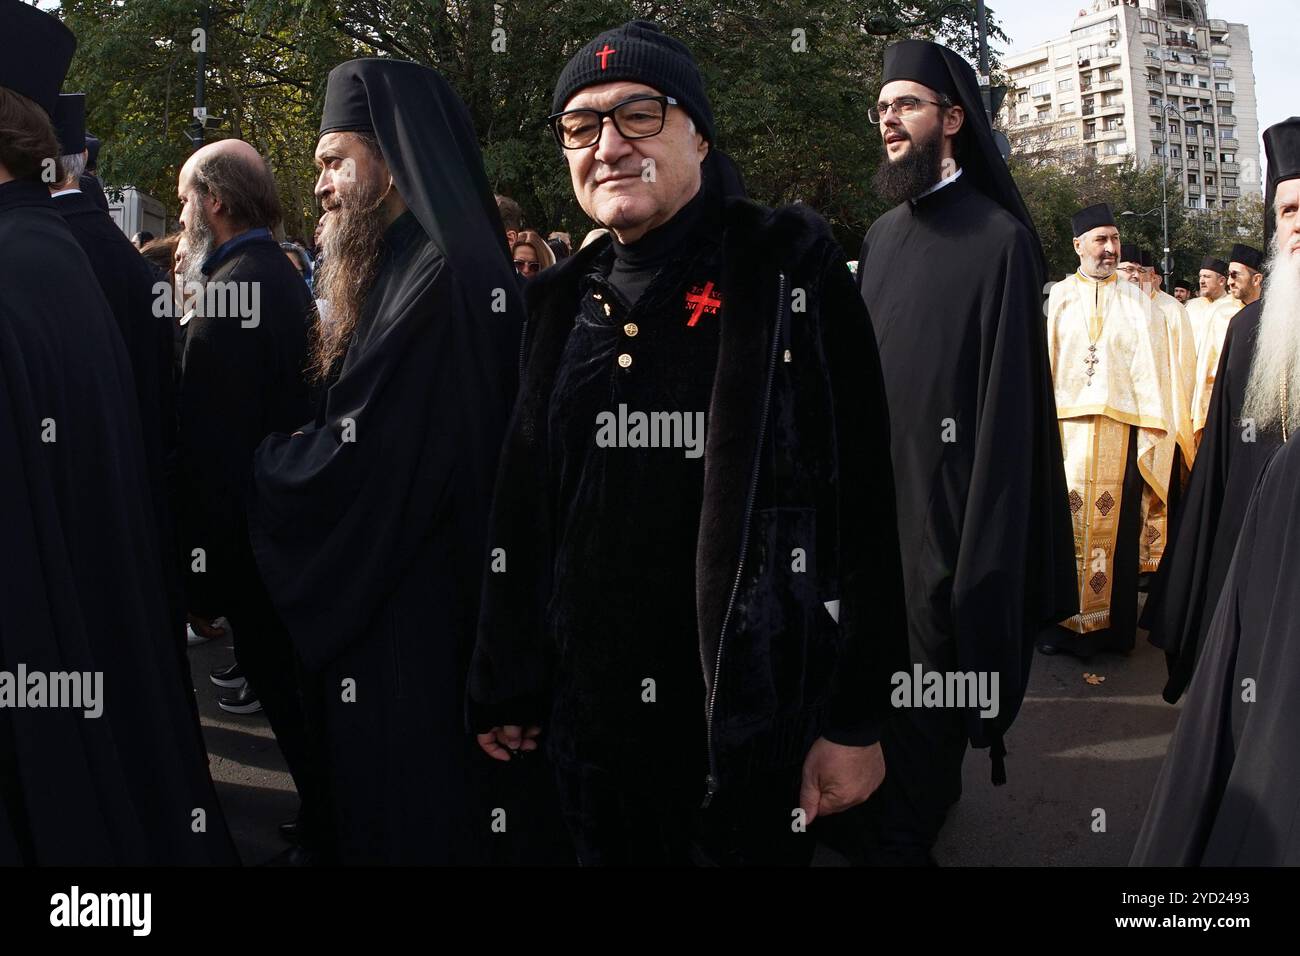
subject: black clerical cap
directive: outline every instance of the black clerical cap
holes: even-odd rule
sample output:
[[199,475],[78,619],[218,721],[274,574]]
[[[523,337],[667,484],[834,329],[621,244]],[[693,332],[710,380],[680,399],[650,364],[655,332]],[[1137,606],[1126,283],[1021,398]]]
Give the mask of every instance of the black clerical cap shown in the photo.
[[1120,261],[1138,264],[1142,264],[1142,250],[1134,243],[1121,242]]
[[1108,203],[1098,203],[1079,210],[1071,219],[1072,233],[1073,237],[1079,237],[1096,228],[1115,225],[1115,218]]
[[891,45],[885,49],[881,83],[885,84],[896,81],[912,81],[928,87],[938,93],[942,93],[956,104],[960,97],[952,71],[941,52],[944,48],[933,42],[922,40],[904,40]]
[[97,167],[97,159],[101,143],[101,141],[87,130],[85,134],[86,149],[88,154],[86,166],[87,171],[94,171]]
[[1266,163],[1266,184],[1264,210],[1264,227],[1265,249],[1270,249],[1275,219],[1274,203],[1277,185],[1284,181],[1300,177],[1300,117],[1292,117],[1266,128],[1263,134]]
[[1155,261],[1152,253],[1148,250],[1144,248],[1139,248],[1139,262],[1144,268],[1155,269]]
[[60,89],[72,59],[76,44],[75,36],[59,19],[19,0],[0,0],[0,85],[33,100],[48,114],[53,114]]
[[1213,271],[1226,278],[1228,271],[1228,265],[1222,260],[1212,256],[1207,255],[1203,260],[1200,267],[1203,270],[1208,270]]
[[1174,289],[1182,289],[1188,291],[1189,293],[1193,291],[1192,286],[1185,280],[1180,279],[1174,282]]
[[78,154],[87,148],[84,126],[85,108],[86,97],[84,93],[60,93],[52,118],[59,143],[60,155],[64,156]]
[[1238,243],[1233,245],[1230,254],[1229,261],[1240,263],[1257,272],[1262,270],[1264,258],[1262,251],[1246,244]]
[[1030,231],[1040,271],[1045,271],[1046,265],[1039,236],[1030,213],[1003,158],[984,107],[977,76],[969,63],[954,51],[940,44],[924,40],[904,40],[890,45],[884,52],[882,85],[897,80],[910,80],[946,95],[963,110],[964,122],[956,138],[956,158],[962,170],[962,181],[980,190],[1014,216]]

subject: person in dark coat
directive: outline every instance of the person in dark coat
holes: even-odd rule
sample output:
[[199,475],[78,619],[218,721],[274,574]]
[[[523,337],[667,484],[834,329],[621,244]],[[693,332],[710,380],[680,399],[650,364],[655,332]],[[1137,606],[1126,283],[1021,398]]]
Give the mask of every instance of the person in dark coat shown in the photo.
[[42,171],[60,152],[50,119],[76,40],[56,18],[17,0],[0,0],[0,374],[0,756],[0,866],[26,864],[69,866],[234,864],[237,860],[176,665],[175,636],[170,630],[133,371],[120,331],[88,260],[52,201]]
[[907,662],[887,409],[870,322],[827,224],[805,205],[770,209],[747,200],[734,166],[712,147],[717,134],[698,68],[687,47],[649,22],[635,21],[601,34],[577,52],[559,77],[550,118],[583,209],[611,232],[531,282],[522,384],[498,476],[470,694],[471,720],[483,750],[502,761],[533,760],[540,741],[554,765],[567,824],[582,864],[807,864],[814,850],[813,823],[868,799],[885,774],[878,739],[889,705],[890,676]]
[[178,190],[188,251],[183,294],[185,311],[192,310],[182,361],[177,492],[189,613],[206,622],[224,614],[233,629],[236,657],[246,683],[218,703],[232,714],[265,711],[302,800],[298,829],[308,845],[327,849],[331,830],[324,775],[319,755],[309,737],[293,648],[260,581],[249,540],[246,508],[254,449],[273,430],[292,430],[311,418],[307,372],[309,331],[314,315],[310,293],[270,233],[281,217],[275,182],[268,165],[248,143],[225,139],[194,152],[180,172]]
[[84,132],[85,94],[60,94],[54,118],[65,175],[63,181],[49,187],[54,204],[88,258],[103,293],[107,299],[130,358],[145,448],[150,493],[159,534],[159,552],[163,559],[175,636],[186,682],[190,679],[188,661],[184,653],[185,603],[179,567],[171,497],[176,443],[175,381],[172,372],[173,345],[170,288],[161,289],[151,267],[111,219],[79,185],[88,154]]

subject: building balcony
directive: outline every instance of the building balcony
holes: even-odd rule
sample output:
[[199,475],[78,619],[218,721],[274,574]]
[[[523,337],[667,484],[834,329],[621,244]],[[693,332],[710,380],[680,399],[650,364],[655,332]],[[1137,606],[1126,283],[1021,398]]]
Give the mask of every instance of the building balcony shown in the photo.
[[1230,90],[1214,90],[1214,99],[1226,102],[1233,102],[1235,99],[1235,93]]
[[1124,128],[1120,127],[1115,129],[1107,130],[1100,130],[1095,134],[1094,139],[1100,142],[1124,140],[1126,133]]
[[1119,91],[1123,89],[1123,79],[1112,79],[1098,82],[1094,88],[1096,93],[1104,93],[1108,92]]
[[1228,139],[1221,139],[1219,142],[1219,146],[1226,150],[1229,149],[1235,150],[1239,148],[1239,142],[1235,137]]
[[1223,186],[1221,189],[1221,195],[1227,199],[1234,199],[1239,198],[1241,194],[1239,187]]
[[1218,114],[1216,118],[1220,126],[1235,126],[1237,123],[1237,117],[1234,115],[1228,115]]
[[1217,79],[1231,79],[1233,75],[1231,67],[1213,67],[1213,76]]
[[1117,54],[1115,55],[1108,55],[1097,58],[1092,61],[1091,66],[1098,68],[1104,68],[1110,66],[1119,66],[1122,62],[1122,57]]
[[1210,49],[1212,54],[1230,55],[1232,51],[1232,47],[1225,43],[1211,43]]
[[1188,183],[1186,186],[1186,191],[1188,195],[1200,196],[1201,192],[1201,186],[1196,183]]
[[1123,115],[1125,111],[1124,103],[1115,103],[1096,107],[1096,116],[1106,116]]
[[1233,162],[1218,163],[1220,171],[1226,174],[1236,174],[1240,172],[1240,164]]
[[1220,19],[1210,19],[1206,22],[1210,30],[1217,34],[1227,34],[1229,30],[1228,22]]

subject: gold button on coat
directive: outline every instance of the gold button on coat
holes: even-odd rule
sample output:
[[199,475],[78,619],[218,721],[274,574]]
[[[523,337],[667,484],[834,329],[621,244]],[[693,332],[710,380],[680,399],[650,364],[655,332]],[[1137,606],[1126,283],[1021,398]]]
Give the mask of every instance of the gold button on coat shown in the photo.
[[628,368],[632,363],[632,358],[630,354],[627,353],[623,353],[618,356],[618,364],[623,368]]
[[624,325],[623,330],[628,337],[634,337],[638,334],[639,329],[636,323],[630,322]]

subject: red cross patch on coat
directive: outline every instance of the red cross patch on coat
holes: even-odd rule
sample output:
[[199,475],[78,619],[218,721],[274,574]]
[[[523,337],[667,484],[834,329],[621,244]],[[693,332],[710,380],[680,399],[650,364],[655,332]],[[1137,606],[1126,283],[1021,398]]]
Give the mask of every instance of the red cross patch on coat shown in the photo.
[[688,327],[694,327],[702,315],[716,315],[722,303],[720,297],[713,296],[715,285],[713,281],[708,281],[702,287],[696,286],[691,289],[685,297],[685,307],[692,312],[687,323]]

